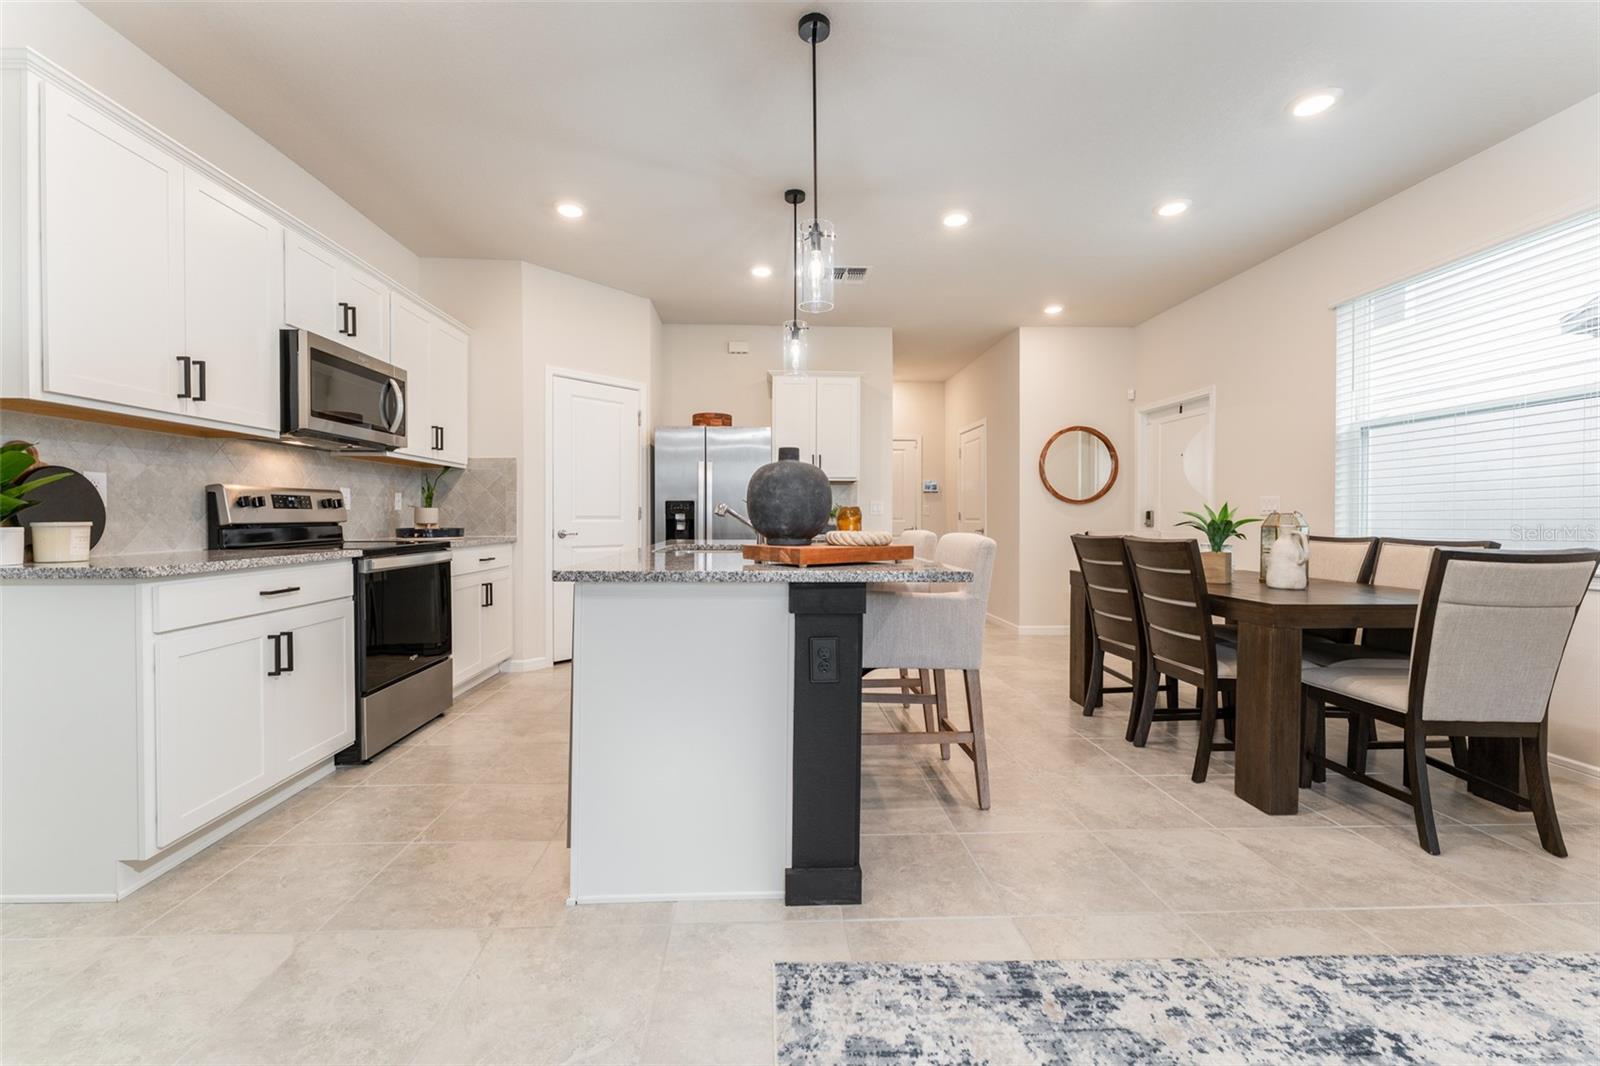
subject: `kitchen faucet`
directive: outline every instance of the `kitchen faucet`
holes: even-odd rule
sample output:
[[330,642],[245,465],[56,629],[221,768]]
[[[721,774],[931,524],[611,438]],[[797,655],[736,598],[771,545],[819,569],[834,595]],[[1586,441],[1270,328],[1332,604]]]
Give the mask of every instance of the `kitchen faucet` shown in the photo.
[[718,503],[714,509],[714,515],[724,517],[730,517],[751,529],[756,534],[758,543],[765,543],[766,539],[743,514],[731,508],[725,503]]

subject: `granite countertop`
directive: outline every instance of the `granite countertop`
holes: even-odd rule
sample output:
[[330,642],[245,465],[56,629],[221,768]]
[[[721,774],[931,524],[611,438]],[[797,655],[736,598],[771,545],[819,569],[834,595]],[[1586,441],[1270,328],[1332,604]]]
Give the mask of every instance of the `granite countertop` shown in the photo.
[[721,541],[686,546],[684,541],[664,544],[642,552],[585,558],[582,567],[553,570],[554,581],[608,583],[689,583],[728,584],[857,583],[882,584],[967,583],[972,581],[972,572],[921,559],[851,565],[798,567],[746,562],[738,550],[741,542]]
[[503,544],[514,544],[518,541],[516,535],[470,535],[451,539],[439,538],[428,538],[429,541],[436,539],[453,548],[472,548]]
[[0,567],[0,580],[148,580],[250,570],[352,559],[361,555],[357,550],[340,548],[309,550],[236,550],[222,551],[200,550],[122,555],[91,556],[88,561],[65,563],[30,563]]

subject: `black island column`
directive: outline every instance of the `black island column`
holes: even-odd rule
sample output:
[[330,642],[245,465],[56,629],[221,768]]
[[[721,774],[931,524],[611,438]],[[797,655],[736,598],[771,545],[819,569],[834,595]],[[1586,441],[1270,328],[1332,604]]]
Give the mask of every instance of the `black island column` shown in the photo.
[[864,584],[791,584],[789,606],[795,622],[793,729],[792,838],[791,866],[786,870],[785,901],[790,906],[857,904],[861,902],[860,831],[861,695],[862,630],[866,596]]

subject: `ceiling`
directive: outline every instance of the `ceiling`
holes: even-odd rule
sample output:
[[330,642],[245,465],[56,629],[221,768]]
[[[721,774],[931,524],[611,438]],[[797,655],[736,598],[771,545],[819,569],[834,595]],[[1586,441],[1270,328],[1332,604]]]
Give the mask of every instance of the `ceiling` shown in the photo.
[[[816,325],[892,325],[898,378],[942,380],[1016,324],[1125,325],[1137,323],[1338,221],[1600,90],[1600,5],[1499,3],[1099,4],[828,4],[834,35],[820,47],[821,211],[839,227],[839,263],[872,268],[866,284],[838,289],[837,307]],[[805,4],[145,3],[89,2],[98,16],[270,141],[421,256],[520,258],[653,299],[664,322],[780,322],[789,316],[786,186],[809,187],[808,51],[794,31]],[[1329,85],[1344,89],[1341,104],[1317,119],[1296,121],[1285,110],[1301,93]],[[1194,201],[1179,220],[1157,220],[1153,205],[1175,196]],[[584,203],[587,217],[567,223],[552,210],[565,197]],[[970,226],[950,231],[939,220],[952,207],[971,212]],[[764,282],[748,274],[757,261],[777,268]],[[1054,319],[1040,312],[1051,301],[1067,307]]]

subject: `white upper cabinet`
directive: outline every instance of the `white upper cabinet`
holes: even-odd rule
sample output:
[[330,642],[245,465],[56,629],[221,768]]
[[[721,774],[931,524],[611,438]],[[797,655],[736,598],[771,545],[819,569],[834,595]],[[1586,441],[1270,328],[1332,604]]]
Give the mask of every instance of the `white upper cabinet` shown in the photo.
[[184,168],[178,160],[61,89],[44,85],[39,209],[42,382],[44,391],[161,412],[179,412],[183,403],[182,243]]
[[184,214],[184,346],[181,354],[187,361],[187,412],[205,419],[270,431],[279,429],[279,339],[282,272],[281,226],[269,214],[227,189],[190,170],[186,178]]
[[387,284],[304,234],[286,228],[284,247],[284,320],[288,324],[336,341],[373,357],[387,360],[390,354],[387,340],[390,291]]
[[772,380],[774,447],[797,447],[800,460],[820,466],[832,481],[854,481],[860,477],[860,376],[851,374],[810,374],[806,375],[773,375]]
[[455,466],[466,466],[468,458],[467,424],[469,343],[467,336],[435,314],[397,293],[391,298],[391,361],[406,371],[408,445],[400,454],[427,462]]

